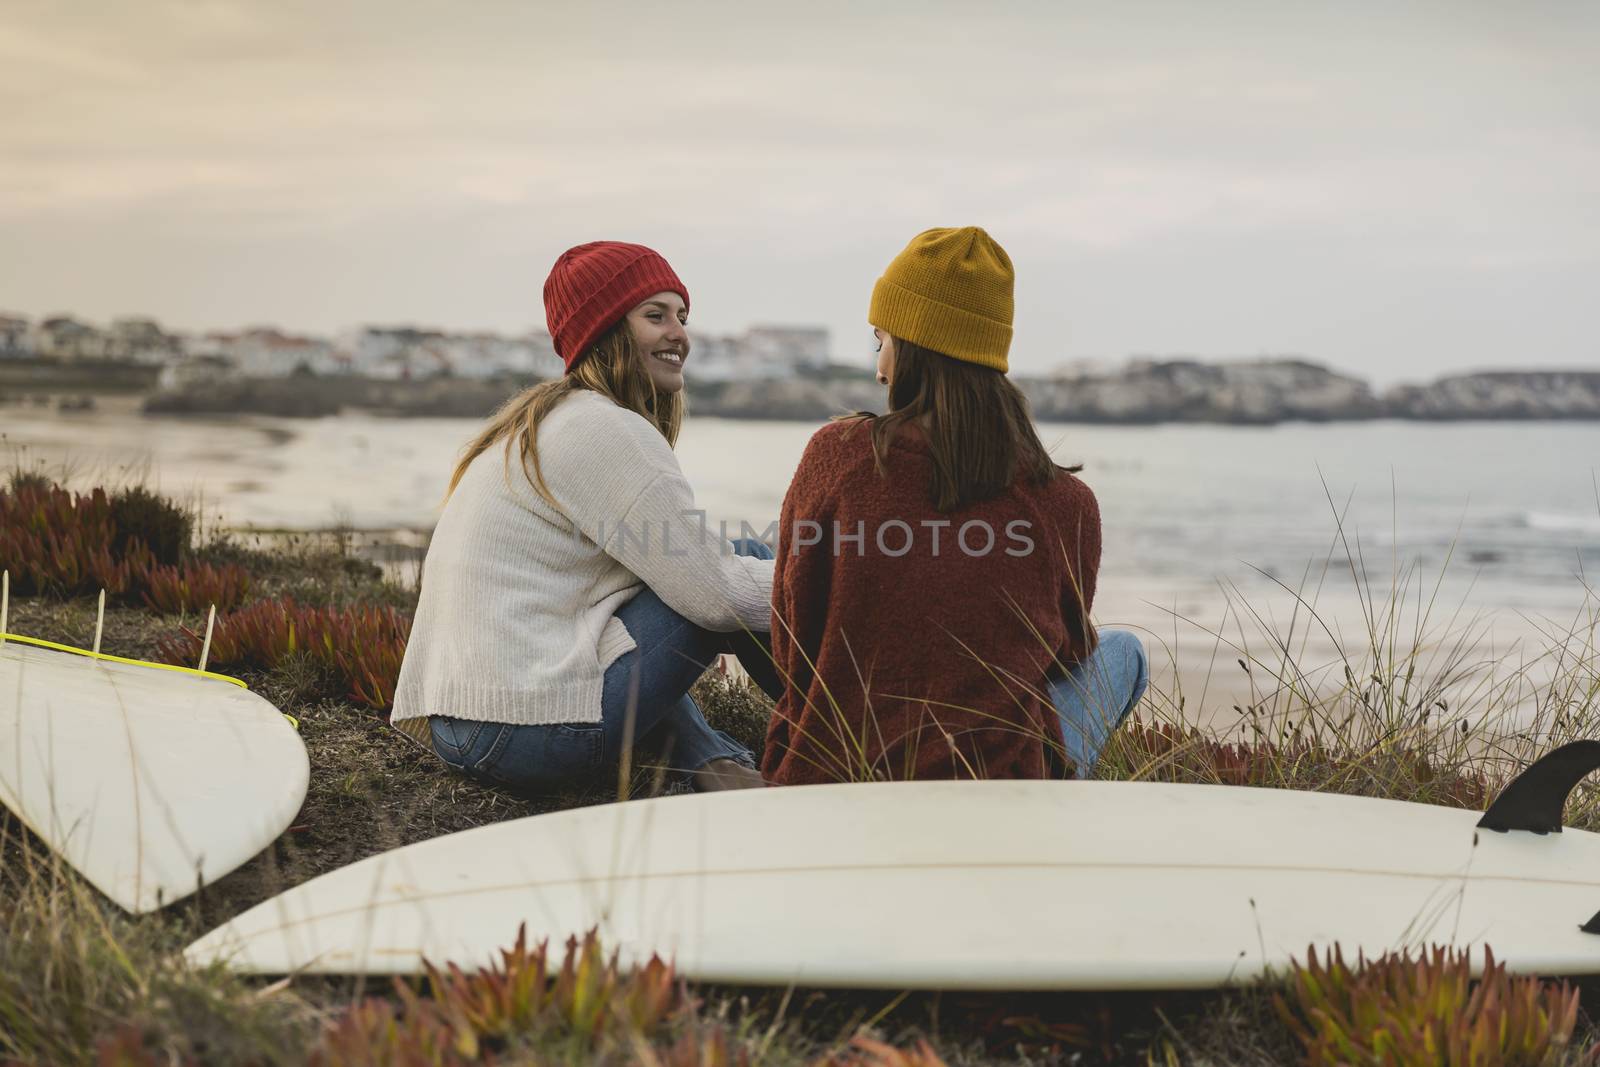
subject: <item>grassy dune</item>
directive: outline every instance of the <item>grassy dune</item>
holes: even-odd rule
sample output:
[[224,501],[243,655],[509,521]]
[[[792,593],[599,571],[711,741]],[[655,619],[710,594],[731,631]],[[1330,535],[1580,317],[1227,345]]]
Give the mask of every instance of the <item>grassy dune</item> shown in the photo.
[[[388,727],[358,677],[388,653],[356,648],[338,663],[300,649],[225,667],[298,721],[314,770],[305,804],[291,829],[256,859],[191,899],[155,915],[131,918],[86,887],[0,809],[0,1063],[273,1064],[636,1063],[674,1065],[859,1063],[1556,1064],[1588,1062],[1600,1031],[1583,1010],[1600,1001],[1600,987],[1491,975],[1469,983],[1454,959],[1385,960],[1361,972],[1331,958],[1314,962],[1277,984],[1219,994],[995,996],[739,989],[684,984],[665,967],[623,973],[606,966],[604,946],[509,946],[500,969],[397,983],[308,978],[265,983],[185,966],[178,951],[197,934],[284,889],[377,852],[489,822],[615,798],[615,791],[525,800],[457,778]],[[1311,788],[1481,809],[1508,777],[1557,742],[1600,734],[1600,596],[1588,597],[1589,609],[1517,659],[1486,657],[1469,628],[1434,618],[1407,578],[1364,588],[1368,631],[1342,651],[1342,670],[1297,662],[1299,627],[1321,625],[1311,598],[1282,630],[1262,625],[1258,642],[1216,640],[1219,662],[1248,673],[1256,699],[1235,709],[1225,732],[1196,730],[1201,698],[1160,673],[1135,722],[1117,734],[1097,771],[1104,778]],[[407,618],[416,592],[354,556],[346,539],[313,535],[262,546],[196,533],[179,508],[107,495],[102,535],[122,553],[137,553],[126,534],[165,528],[169,560],[127,570],[106,614],[103,649],[122,656],[157,658],[202,626],[207,587],[234,589],[241,609],[288,601],[342,620],[349,611],[382,609]],[[19,532],[30,522],[18,502],[49,483],[25,474],[0,495],[0,565],[13,571],[9,631],[85,647],[94,639],[96,584],[121,556],[55,578]],[[737,681],[709,674],[695,692],[714,724],[758,749],[771,707],[765,696]],[[1583,785],[1568,812],[1569,823],[1600,830],[1600,790]],[[630,788],[646,796],[658,783],[640,772]]]

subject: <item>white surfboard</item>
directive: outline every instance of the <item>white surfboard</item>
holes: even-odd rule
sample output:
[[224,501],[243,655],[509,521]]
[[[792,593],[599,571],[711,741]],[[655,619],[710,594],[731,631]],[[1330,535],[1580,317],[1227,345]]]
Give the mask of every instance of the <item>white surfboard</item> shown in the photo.
[[1600,936],[1579,929],[1600,907],[1600,835],[1479,829],[1480,813],[1383,800],[1276,790],[1138,783],[988,781],[828,785],[661,798],[527,817],[418,843],[326,874],[247,911],[194,943],[186,953],[196,963],[221,960],[244,972],[407,973],[430,961],[486,966],[526,922],[530,941],[561,940],[596,926],[603,943],[634,963],[659,953],[695,979],[739,983],[898,988],[1103,989],[1211,987],[1247,980],[1304,957],[1308,945],[1342,945],[1347,956],[1429,944],[1483,947],[1521,971],[1600,973]]
[[147,912],[193,893],[256,855],[288,826],[304,799],[310,774],[306,751],[295,729],[271,703],[230,681],[49,650],[7,640],[0,647],[0,800],[68,863],[116,903],[133,912]]

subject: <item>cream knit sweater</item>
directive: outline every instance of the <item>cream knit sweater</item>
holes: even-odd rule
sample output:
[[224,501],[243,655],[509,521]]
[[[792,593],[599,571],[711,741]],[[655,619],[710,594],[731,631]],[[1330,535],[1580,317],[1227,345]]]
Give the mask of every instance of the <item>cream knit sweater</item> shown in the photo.
[[589,390],[579,390],[560,403],[538,426],[537,445],[542,474],[562,509],[556,510],[530,486],[514,446],[508,470],[503,446],[491,447],[473,461],[445,506],[426,556],[419,603],[399,676],[391,722],[425,744],[429,715],[521,724],[599,722],[604,670],[636,644],[614,613],[647,585],[684,618],[712,631],[769,630],[774,561],[732,555],[731,543],[704,527],[671,446],[648,420]]

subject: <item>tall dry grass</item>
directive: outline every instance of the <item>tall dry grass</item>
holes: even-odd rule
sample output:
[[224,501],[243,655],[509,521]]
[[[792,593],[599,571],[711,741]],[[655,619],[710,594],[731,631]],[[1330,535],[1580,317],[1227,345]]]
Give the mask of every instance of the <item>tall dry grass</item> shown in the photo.
[[[1532,638],[1497,649],[1489,638],[1494,617],[1470,610],[1465,599],[1445,604],[1440,595],[1456,555],[1453,543],[1438,571],[1427,575],[1414,563],[1392,557],[1377,574],[1336,509],[1334,550],[1295,587],[1272,579],[1289,612],[1281,621],[1232,586],[1225,586],[1228,609],[1220,626],[1174,616],[1174,643],[1155,637],[1169,668],[1148,691],[1134,719],[1111,739],[1096,773],[1102,778],[1236,784],[1329,791],[1467,807],[1483,807],[1510,777],[1551,749],[1572,740],[1600,738],[1600,595],[1575,559],[1573,580],[1580,602],[1564,620],[1523,617]],[[1209,644],[1213,669],[1238,670],[1249,698],[1226,708],[1216,708],[1211,671],[1202,678],[1198,694],[1176,667],[1181,639]],[[1331,581],[1347,581],[1360,610],[1360,626],[1350,633],[1320,605]],[[1567,809],[1571,824],[1586,827],[1600,826],[1600,784],[1585,782]]]
[[[12,824],[0,823],[0,1063],[50,1064],[200,1062],[294,1063],[313,1035],[323,1012],[290,990],[263,989],[218,969],[198,970],[185,965],[179,953],[189,930],[182,913],[132,917],[111,905],[68,871],[61,861]],[[134,1044],[149,1058],[117,1058],[108,1051]]]

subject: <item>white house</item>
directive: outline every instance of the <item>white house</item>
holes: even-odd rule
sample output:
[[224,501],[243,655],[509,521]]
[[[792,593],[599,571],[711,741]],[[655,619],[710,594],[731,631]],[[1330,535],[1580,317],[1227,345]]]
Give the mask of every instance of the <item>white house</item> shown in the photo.
[[0,358],[19,358],[32,356],[34,352],[34,340],[29,320],[19,316],[0,314]]
[[105,354],[106,358],[151,364],[163,364],[177,357],[180,349],[178,340],[165,332],[155,320],[141,317],[123,317],[113,321],[105,336]]
[[757,365],[779,364],[790,367],[795,374],[826,368],[830,361],[831,349],[829,331],[823,327],[766,325],[750,327],[743,336],[742,344],[748,351],[747,358]]
[[410,327],[368,327],[346,333],[340,340],[340,348],[347,353],[354,373],[382,379],[415,379],[446,375],[467,378],[489,378],[499,376],[550,376],[561,369],[548,333],[541,331],[510,337],[487,331],[453,333]]
[[385,327],[365,326],[348,332],[339,339],[337,347],[347,355],[352,373],[367,377],[396,380],[428,377],[449,372],[449,361],[438,344],[445,337],[441,332],[410,327]]
[[455,376],[470,378],[488,378],[500,376],[548,376],[558,371],[560,366],[548,334],[542,331],[535,331],[523,336],[509,337],[485,331],[476,333],[446,335],[440,342]]
[[757,326],[737,336],[694,335],[690,359],[693,377],[703,381],[770,380],[792,378],[809,370],[824,369],[830,360],[829,331],[825,328]]
[[712,335],[693,333],[687,372],[693,380],[712,382],[727,381],[746,376],[742,363],[742,350],[736,337]]
[[95,327],[69,316],[54,316],[39,322],[34,332],[34,348],[38,355],[65,361],[89,360],[106,358],[107,336]]
[[237,333],[211,332],[185,346],[191,356],[220,356],[227,360],[237,374],[255,378],[281,378],[306,369],[321,376],[346,373],[347,360],[327,341],[319,338],[286,334],[275,327],[254,327]]

